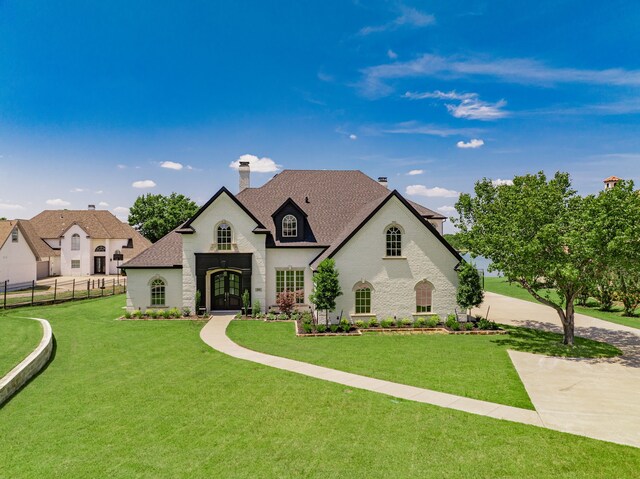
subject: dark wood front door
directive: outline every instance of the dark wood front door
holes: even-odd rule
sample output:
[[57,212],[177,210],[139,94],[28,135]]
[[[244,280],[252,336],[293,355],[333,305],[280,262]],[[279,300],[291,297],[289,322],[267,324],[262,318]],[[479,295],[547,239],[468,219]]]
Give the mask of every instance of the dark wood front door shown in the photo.
[[94,274],[105,274],[106,257],[104,256],[94,256]]
[[241,295],[242,278],[240,274],[229,270],[216,273],[212,276],[211,283],[212,305],[212,309],[217,310],[236,310],[241,309],[242,304]]

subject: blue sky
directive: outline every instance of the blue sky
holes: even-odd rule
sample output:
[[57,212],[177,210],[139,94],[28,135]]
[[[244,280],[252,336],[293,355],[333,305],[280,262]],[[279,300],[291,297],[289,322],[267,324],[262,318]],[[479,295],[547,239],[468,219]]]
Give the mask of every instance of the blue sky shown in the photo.
[[75,2],[0,1],[0,216],[28,218],[47,208],[85,208],[90,202],[126,218],[126,210],[140,194],[178,191],[202,203],[222,185],[237,190],[237,172],[230,166],[244,154],[255,161],[252,186],[263,184],[280,168],[359,169],[373,177],[388,176],[392,188],[449,216],[458,192],[470,191],[479,177],[507,180],[520,173],[568,171],[580,193],[596,192],[609,174],[637,180],[640,175],[640,29],[640,3],[631,1],[585,2],[452,1],[412,2],[359,1]]

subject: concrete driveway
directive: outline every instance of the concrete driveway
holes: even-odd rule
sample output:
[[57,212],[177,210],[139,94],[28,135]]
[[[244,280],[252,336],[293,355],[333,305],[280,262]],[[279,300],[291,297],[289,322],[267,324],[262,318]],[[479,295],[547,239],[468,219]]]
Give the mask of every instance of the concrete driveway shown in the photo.
[[[576,335],[610,343],[620,348],[624,354],[617,358],[595,359],[573,359],[555,358],[520,352],[510,351],[511,358],[535,407],[544,423],[549,427],[571,433],[584,434],[610,441],[640,447],[640,330],[576,314]],[[547,330],[562,333],[561,324],[556,312],[552,309],[543,305],[486,292],[485,302],[476,312],[485,315],[490,304],[489,319],[502,323]]]

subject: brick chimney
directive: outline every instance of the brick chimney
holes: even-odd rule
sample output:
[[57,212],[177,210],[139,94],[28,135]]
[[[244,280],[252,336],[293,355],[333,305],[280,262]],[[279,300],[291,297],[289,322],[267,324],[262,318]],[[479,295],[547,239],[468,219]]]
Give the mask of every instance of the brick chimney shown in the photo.
[[378,181],[380,184],[386,188],[388,188],[388,181],[387,177],[378,177]]
[[243,191],[245,189],[250,187],[250,165],[249,161],[240,161],[239,166],[239,191]]

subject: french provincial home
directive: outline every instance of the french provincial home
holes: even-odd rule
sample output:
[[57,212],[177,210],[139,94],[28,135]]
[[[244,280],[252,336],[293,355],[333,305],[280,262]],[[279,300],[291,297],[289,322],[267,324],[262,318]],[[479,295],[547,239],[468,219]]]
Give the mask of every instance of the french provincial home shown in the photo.
[[138,309],[183,307],[191,309],[237,310],[242,307],[242,294],[247,290],[252,302],[259,300],[264,310],[275,307],[277,294],[284,291],[297,291],[298,308],[309,308],[313,274],[322,260],[333,257],[337,267],[343,295],[338,298],[333,320],[341,313],[352,318],[372,316],[385,317],[390,316],[405,317],[433,314],[443,317],[456,309],[457,267],[462,258],[442,237],[444,217],[388,188],[386,178],[373,179],[358,171],[284,170],[260,187],[250,188],[250,165],[243,161],[239,167],[240,183],[239,192],[235,195],[223,187],[186,222],[136,257],[122,265],[128,276],[127,308]]

